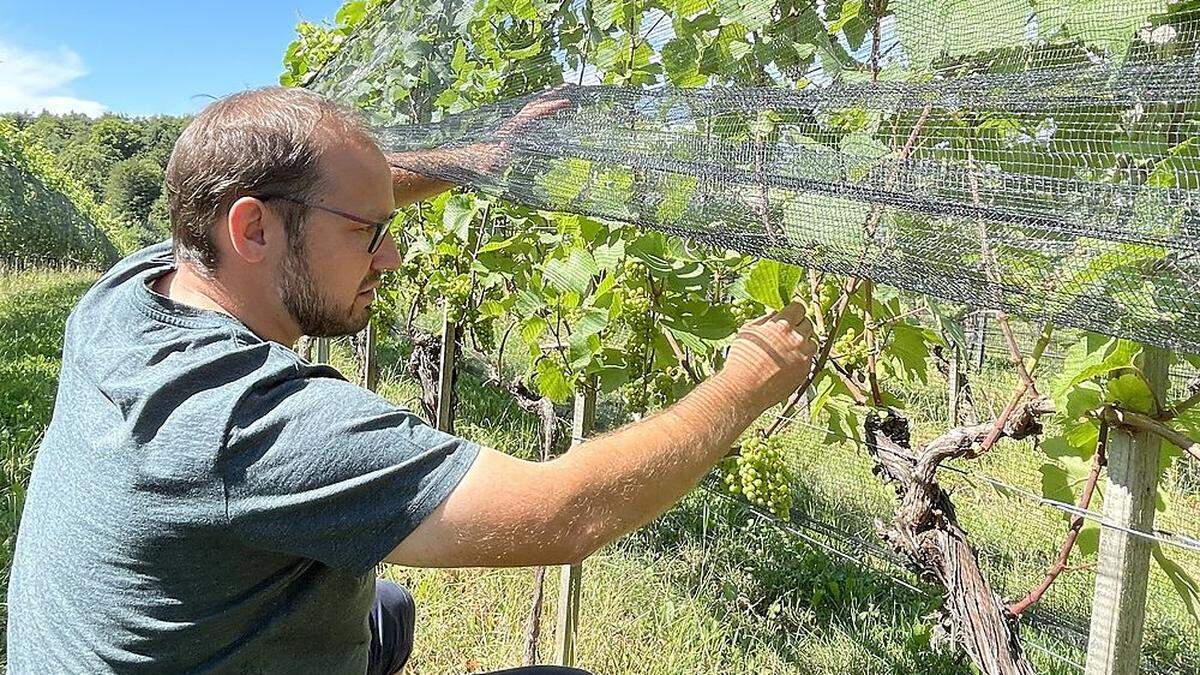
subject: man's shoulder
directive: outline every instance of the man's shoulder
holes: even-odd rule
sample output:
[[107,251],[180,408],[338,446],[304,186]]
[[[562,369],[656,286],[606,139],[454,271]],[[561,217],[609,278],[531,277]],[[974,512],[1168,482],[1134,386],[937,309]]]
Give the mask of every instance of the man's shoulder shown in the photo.
[[98,338],[96,326],[108,324],[128,325],[135,315],[134,304],[130,302],[132,291],[131,284],[169,270],[172,264],[171,243],[167,240],[132,253],[105,271],[83,295],[72,310],[66,323],[65,338],[68,347],[76,340],[85,346]]
[[266,417],[278,419],[301,418],[311,421],[325,419],[343,419],[368,410],[399,409],[378,395],[347,380],[340,371],[329,365],[308,362],[293,351],[276,343],[264,343],[263,363],[257,370],[256,379],[245,388],[235,412],[234,424],[247,424],[256,419]]

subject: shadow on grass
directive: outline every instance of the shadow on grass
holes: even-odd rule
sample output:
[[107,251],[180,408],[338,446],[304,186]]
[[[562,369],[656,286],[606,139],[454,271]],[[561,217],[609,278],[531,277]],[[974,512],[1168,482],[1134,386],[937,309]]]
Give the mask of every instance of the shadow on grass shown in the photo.
[[886,665],[889,672],[960,673],[965,669],[956,656],[931,652],[926,617],[937,604],[936,597],[903,588],[879,569],[834,557],[779,530],[738,504],[699,489],[654,523],[629,537],[620,545],[629,553],[646,556],[656,564],[682,559],[691,564],[667,566],[674,586],[709,590],[698,594],[723,621],[738,621],[743,626],[735,633],[748,649],[752,643],[766,643],[796,665],[820,665],[796,634],[830,638],[841,634]]

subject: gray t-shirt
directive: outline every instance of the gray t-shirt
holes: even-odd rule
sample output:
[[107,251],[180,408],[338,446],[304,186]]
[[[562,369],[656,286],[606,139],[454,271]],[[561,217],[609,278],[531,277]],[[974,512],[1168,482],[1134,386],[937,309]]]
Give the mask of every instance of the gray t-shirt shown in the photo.
[[19,531],[9,591],[8,658],[13,673],[107,672],[366,673],[369,613],[374,593],[373,568],[451,493],[478,454],[478,446],[439,431],[373,393],[345,381],[334,368],[307,363],[283,345],[259,339],[234,318],[179,305],[147,289],[147,281],[171,269],[169,243],[136,252],[106,273],[82,299],[67,321],[59,389],[53,417],[36,458]]

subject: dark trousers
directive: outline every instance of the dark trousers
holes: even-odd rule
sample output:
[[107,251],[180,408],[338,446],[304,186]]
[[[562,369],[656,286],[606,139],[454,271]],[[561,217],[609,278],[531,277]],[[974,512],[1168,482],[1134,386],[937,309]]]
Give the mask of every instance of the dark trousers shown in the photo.
[[[399,672],[411,655],[413,647],[415,616],[415,603],[412,596],[406,589],[388,580],[377,579],[375,603],[369,616],[371,636],[368,670],[368,675],[392,675]],[[557,666],[532,666],[495,671],[488,675],[591,675],[582,670]]]

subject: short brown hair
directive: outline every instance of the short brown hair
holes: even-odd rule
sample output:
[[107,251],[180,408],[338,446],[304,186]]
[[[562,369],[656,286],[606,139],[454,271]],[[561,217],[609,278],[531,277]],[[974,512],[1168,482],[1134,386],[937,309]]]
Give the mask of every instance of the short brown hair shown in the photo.
[[[253,194],[276,194],[311,200],[323,180],[319,162],[327,137],[346,134],[368,140],[372,136],[357,112],[310,91],[298,88],[264,87],[230,95],[207,106],[184,130],[173,149],[165,175],[175,256],[199,265],[204,270],[215,271],[219,261],[212,228],[238,198]],[[298,245],[307,208],[279,200],[277,209],[284,221],[290,244]]]

